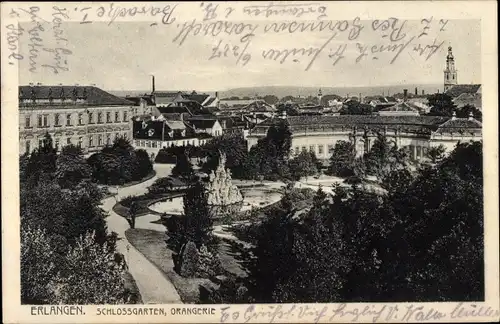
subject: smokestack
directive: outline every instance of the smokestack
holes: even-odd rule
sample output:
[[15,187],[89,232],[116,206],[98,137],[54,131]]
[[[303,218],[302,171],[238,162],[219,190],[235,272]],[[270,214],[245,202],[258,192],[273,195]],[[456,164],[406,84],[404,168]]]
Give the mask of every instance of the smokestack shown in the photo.
[[359,101],[361,104],[362,101],[362,97],[360,92],[359,94]]
[[425,95],[425,91],[423,89],[422,91],[422,95]]
[[403,90],[404,92],[403,100],[406,101],[407,99],[408,93],[408,89],[405,89]]
[[152,75],[152,93],[156,92],[155,91],[155,77],[156,76]]
[[218,92],[215,92],[215,98],[218,98]]
[[418,95],[418,89],[419,88],[415,87],[415,95]]

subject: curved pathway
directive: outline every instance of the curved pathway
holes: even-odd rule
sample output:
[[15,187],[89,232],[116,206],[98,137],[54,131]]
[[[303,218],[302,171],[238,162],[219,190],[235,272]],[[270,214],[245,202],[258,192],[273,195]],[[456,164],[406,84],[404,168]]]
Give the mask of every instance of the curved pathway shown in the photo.
[[140,195],[146,192],[148,187],[158,178],[170,174],[171,169],[171,165],[154,165],[156,176],[144,182],[131,186],[118,189],[116,197],[110,197],[102,200],[102,208],[110,215],[106,218],[108,230],[116,232],[118,236],[117,246],[117,250],[124,255],[128,266],[128,270],[135,280],[144,304],[159,304],[182,303],[180,297],[172,283],[166,278],[164,274],[142,255],[127,239],[125,235],[125,231],[130,228],[126,219],[115,213],[112,209],[115,203],[124,197],[132,195],[135,196]]

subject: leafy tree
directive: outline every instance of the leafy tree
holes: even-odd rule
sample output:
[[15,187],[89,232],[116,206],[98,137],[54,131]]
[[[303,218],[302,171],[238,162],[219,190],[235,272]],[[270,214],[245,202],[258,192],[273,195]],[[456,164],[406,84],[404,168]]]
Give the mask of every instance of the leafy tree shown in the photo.
[[203,245],[212,246],[214,243],[214,239],[212,234],[213,220],[207,201],[207,195],[205,187],[201,182],[197,181],[187,190],[184,199],[184,215],[182,218],[182,228],[180,229],[182,236],[181,245],[190,241],[194,242],[199,249]]
[[188,155],[182,154],[177,157],[177,161],[176,164],[172,170],[172,175],[178,177],[185,179],[192,179],[194,175],[194,170],[192,165],[190,161],[187,156]]
[[264,101],[269,104],[272,105],[276,104],[279,100],[279,98],[277,96],[273,95],[265,95],[263,98]]
[[446,152],[446,150],[444,146],[442,145],[437,146],[431,147],[427,150],[426,157],[430,159],[431,163],[435,164],[436,163],[443,159]]
[[370,115],[373,111],[373,107],[367,104],[363,104],[358,101],[352,100],[354,101],[348,101],[338,112],[342,115]]
[[42,142],[42,146],[34,150],[28,158],[24,158],[19,161],[22,163],[20,178],[25,185],[34,186],[41,182],[53,180],[53,175],[56,170],[57,151],[53,146],[53,142],[51,137],[47,132]]
[[136,177],[140,179],[146,176],[153,171],[153,167],[152,163],[146,151],[142,149],[134,150],[137,165],[137,169],[133,171],[135,172],[133,173],[137,175]]
[[302,177],[306,177],[311,176],[317,173],[318,169],[316,163],[316,158],[313,152],[302,151],[298,156],[293,159],[289,161],[289,165],[291,173],[294,179],[299,179]]
[[89,233],[77,239],[74,246],[70,247],[65,259],[64,267],[59,274],[58,279],[58,301],[63,304],[126,304],[129,300],[125,287],[124,275],[126,270],[123,262],[117,264],[113,251],[105,244],[98,244],[93,234]]
[[457,109],[456,116],[456,117],[461,118],[469,118],[472,113],[473,118],[474,118],[480,121],[482,120],[482,114],[481,110],[477,109],[475,106],[467,104],[467,105]]
[[44,230],[27,225],[21,227],[21,298],[22,304],[55,304],[55,277],[57,272],[56,263],[56,258],[52,243]]
[[85,179],[90,179],[92,170],[83,156],[81,149],[72,145],[64,147],[56,162],[55,178],[62,188],[70,188],[76,185],[81,181]]
[[345,141],[338,141],[335,145],[332,155],[330,158],[330,164],[328,170],[330,174],[341,177],[348,177],[354,175],[354,162],[356,158],[356,153],[355,148],[353,143]]
[[230,169],[235,179],[243,175],[243,165],[248,153],[247,152],[247,143],[241,134],[233,135],[235,134],[223,134],[222,136],[215,138],[202,147],[207,160],[202,166],[202,170],[207,173],[216,168],[218,164],[220,156],[220,151],[226,155],[226,167]]
[[452,99],[449,95],[442,93],[439,93],[428,96],[428,103],[431,108],[429,114],[433,116],[449,116],[451,117],[456,107]]

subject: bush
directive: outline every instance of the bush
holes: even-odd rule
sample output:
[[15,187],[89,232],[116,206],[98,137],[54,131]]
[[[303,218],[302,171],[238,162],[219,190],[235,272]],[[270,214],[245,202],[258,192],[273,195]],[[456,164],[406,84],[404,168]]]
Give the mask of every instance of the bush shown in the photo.
[[177,267],[177,271],[180,275],[184,277],[191,278],[196,276],[199,268],[200,262],[200,256],[195,244],[195,243],[190,241],[184,245],[179,256]]
[[197,276],[204,278],[210,278],[218,275],[223,273],[224,269],[223,268],[222,263],[218,255],[209,251],[205,245],[202,245],[199,251],[199,256],[200,258],[199,267],[197,271]]
[[155,163],[162,163],[171,164],[175,164],[177,160],[176,155],[167,149],[165,148],[161,148],[163,149],[160,149],[155,159]]

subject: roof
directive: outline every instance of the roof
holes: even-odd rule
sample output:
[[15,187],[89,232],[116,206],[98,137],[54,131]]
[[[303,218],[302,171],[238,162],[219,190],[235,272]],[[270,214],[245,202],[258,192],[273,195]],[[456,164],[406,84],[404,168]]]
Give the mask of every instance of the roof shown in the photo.
[[[62,86],[19,86],[19,96],[20,102],[23,100],[31,100],[35,97],[35,100],[48,100],[52,99],[56,100],[64,98],[66,100],[77,99],[81,100],[80,104],[85,104],[95,106],[126,105],[129,106],[134,104],[134,102],[116,96],[94,86]],[[57,102],[50,105],[57,105]],[[50,104],[48,103],[37,103],[40,104]]]
[[462,94],[465,93],[473,94],[478,93],[481,87],[481,84],[461,84],[457,85],[454,85],[444,93],[454,98],[457,97]]
[[153,98],[151,95],[146,95],[142,96],[129,96],[123,97],[121,98],[130,101],[131,101],[137,106],[139,106],[141,102],[141,100],[145,100],[148,106],[155,105]]
[[[173,122],[146,120],[141,121],[133,121],[133,139],[142,139],[161,140],[163,135],[165,140],[180,139],[190,139],[194,138],[199,137],[182,123],[185,128],[181,128],[179,122]],[[183,130],[185,136],[182,136]],[[164,125],[166,127],[163,129]]]
[[213,127],[217,121],[216,119],[189,119],[188,123],[195,127],[197,129],[204,129],[213,128]]
[[418,107],[417,107],[411,103],[407,102],[403,102],[401,103],[397,103],[387,107],[380,109],[380,111],[385,112],[391,111],[392,112],[402,111],[407,112],[419,112],[419,111]]
[[[437,116],[416,116],[410,115],[388,116],[366,115],[345,115],[333,116],[324,115],[320,116],[290,116],[286,119],[292,132],[306,130],[309,132],[330,130],[334,128],[350,128],[355,127],[371,129],[390,128],[400,128],[408,131],[429,134],[440,129],[441,132],[448,132],[451,130],[456,133],[460,130],[475,130],[479,131],[482,127],[481,123],[475,120],[471,121],[467,119],[457,118],[453,120],[449,117]],[[278,118],[271,119],[271,118],[254,127],[254,134],[261,135],[267,133],[267,128],[277,122],[281,122],[283,120]]]
[[482,128],[482,123],[477,120],[473,118],[452,118],[447,121],[438,127],[437,133],[450,132],[462,132],[466,130],[474,129],[478,129]]
[[193,93],[189,94],[182,94],[182,97],[187,100],[194,101],[200,104],[200,105],[211,95],[206,94],[202,94]]
[[208,99],[203,102],[204,106],[209,106],[215,102],[217,98],[213,97],[209,97],[211,98],[206,98]]
[[462,107],[466,105],[471,105],[479,109],[483,108],[482,107],[482,94],[478,93],[473,94],[467,93],[463,93],[457,97],[453,99],[454,104],[458,107]]
[[182,130],[186,129],[186,126],[183,121],[179,121],[165,120],[165,123],[170,129],[175,130]]
[[183,105],[177,106],[179,105],[170,105],[165,107],[166,106],[157,107],[158,111],[162,114],[176,114],[187,113],[190,115],[192,115],[190,109]]

